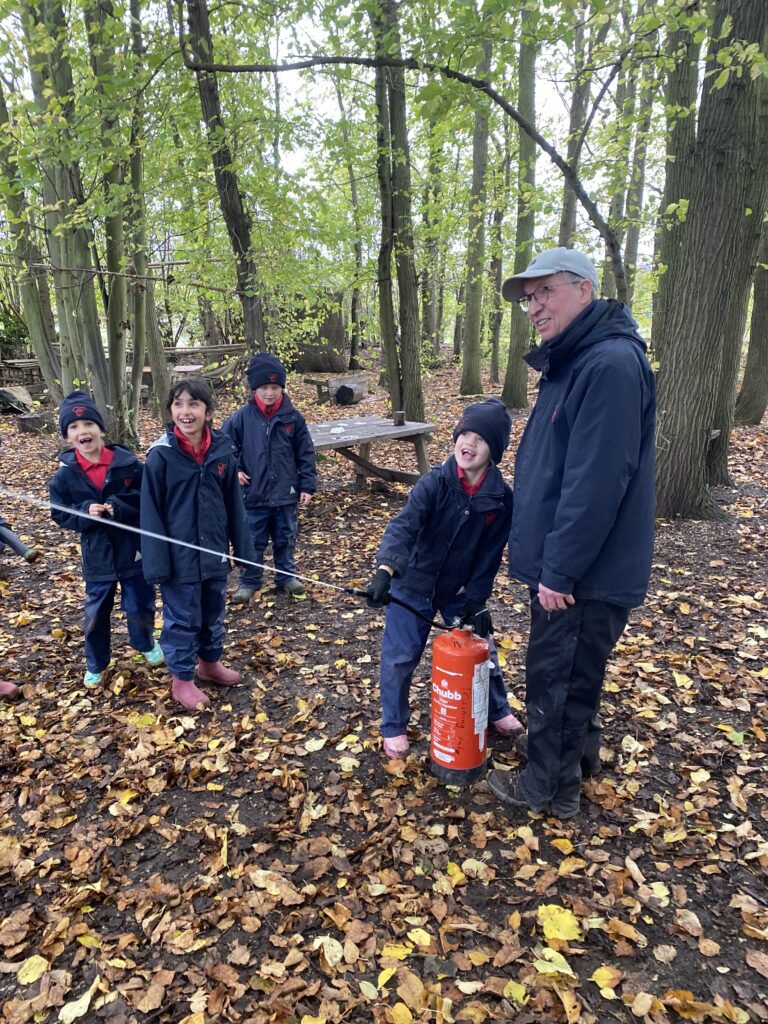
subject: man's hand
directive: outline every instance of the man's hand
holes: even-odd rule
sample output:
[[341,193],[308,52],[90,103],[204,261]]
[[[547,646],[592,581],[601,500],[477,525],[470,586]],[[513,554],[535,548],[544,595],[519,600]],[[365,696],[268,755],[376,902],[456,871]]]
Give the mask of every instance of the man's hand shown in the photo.
[[238,474],[238,480],[241,486],[245,486],[249,484],[251,479],[249,475],[239,469]]
[[543,609],[549,612],[566,610],[567,608],[575,603],[575,599],[571,593],[561,593],[550,589],[540,583],[538,587],[538,594],[540,603]]
[[476,635],[483,638],[488,637],[493,630],[491,615],[484,602],[481,603],[477,602],[467,601],[460,621],[462,625],[468,624],[472,626]]
[[390,597],[389,593],[391,584],[392,574],[387,568],[380,566],[366,589],[367,603],[369,607],[382,607],[389,603]]
[[308,492],[300,492],[299,500],[298,504],[303,507],[308,505],[312,498],[312,494]]

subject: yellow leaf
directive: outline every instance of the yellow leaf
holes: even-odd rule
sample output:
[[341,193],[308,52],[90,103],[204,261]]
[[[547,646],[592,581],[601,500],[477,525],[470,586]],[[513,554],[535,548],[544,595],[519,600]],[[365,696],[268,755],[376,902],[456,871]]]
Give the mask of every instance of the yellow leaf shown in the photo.
[[705,783],[710,780],[711,776],[709,772],[705,769],[697,769],[690,774],[691,781],[698,789]]
[[559,838],[552,841],[552,846],[565,855],[570,854],[574,848],[573,844],[568,838]]
[[362,981],[360,984],[360,989],[363,995],[369,1000],[376,1000],[378,997],[378,991],[374,985],[367,981]]
[[379,974],[377,981],[377,986],[378,990],[382,990],[387,983],[396,973],[396,969],[392,968],[384,968]]
[[77,941],[86,948],[101,948],[102,944],[99,938],[90,934],[86,934],[77,936]]
[[61,1007],[58,1017],[65,1024],[72,1024],[73,1021],[85,1015],[89,1009],[92,996],[98,986],[100,979],[98,975],[90,987],[82,996],[75,1000],[67,1003]]
[[617,968],[605,965],[596,969],[588,980],[594,982],[600,990],[602,997],[608,1000],[612,1000],[617,998],[615,988],[623,979],[623,972]]
[[581,938],[581,930],[578,920],[570,910],[553,904],[539,906],[537,913],[538,920],[542,924],[546,940],[555,939],[562,941],[577,940]]
[[508,999],[512,999],[520,1005],[524,1005],[529,1001],[529,997],[524,986],[514,980],[510,980],[505,985],[502,993],[504,998]]
[[558,867],[558,875],[562,877],[574,874],[586,866],[587,862],[581,858],[577,857],[565,857]]
[[432,943],[432,938],[427,931],[421,928],[413,928],[406,933],[409,940],[418,946],[428,946]]
[[36,954],[28,958],[21,966],[17,974],[17,979],[20,984],[25,985],[34,983],[49,969],[50,965],[48,960],[41,956]]
[[310,752],[316,752],[324,748],[327,742],[327,737],[319,737],[317,738],[309,739],[304,744],[305,749]]
[[138,796],[138,792],[130,789],[126,789],[121,791],[118,797],[118,800],[121,805],[125,807],[134,799]]
[[381,954],[383,956],[393,957],[399,960],[404,960],[409,956],[413,949],[413,945],[409,943],[405,944],[396,944],[392,943],[383,947]]
[[540,957],[534,961],[534,967],[539,973],[548,974],[563,974],[572,977],[576,976],[568,963],[562,955],[553,949],[547,948],[542,948]]
[[388,1013],[393,1024],[412,1024],[413,1017],[408,1007],[404,1003],[399,1002],[389,1009]]
[[324,1016],[319,1016],[303,1015],[301,1018],[301,1024],[327,1024],[327,1017],[323,1015]]
[[568,988],[557,988],[556,990],[566,1012],[566,1019],[569,1024],[577,1024],[583,1019],[581,1014],[582,1004],[579,998]]
[[219,783],[213,782],[207,782],[207,790],[217,792],[224,790],[224,785]]
[[467,953],[468,958],[474,966],[482,966],[490,960],[491,956],[483,950],[475,949],[477,950],[472,950]]

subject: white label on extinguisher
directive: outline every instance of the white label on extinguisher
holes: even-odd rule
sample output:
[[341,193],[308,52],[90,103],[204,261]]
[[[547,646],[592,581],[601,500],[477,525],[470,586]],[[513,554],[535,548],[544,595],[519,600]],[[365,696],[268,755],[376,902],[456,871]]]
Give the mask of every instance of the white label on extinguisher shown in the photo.
[[482,750],[484,744],[484,734],[487,728],[488,720],[489,690],[489,679],[492,662],[489,660],[476,666],[473,677],[472,690],[472,714],[475,734],[479,736],[479,746]]

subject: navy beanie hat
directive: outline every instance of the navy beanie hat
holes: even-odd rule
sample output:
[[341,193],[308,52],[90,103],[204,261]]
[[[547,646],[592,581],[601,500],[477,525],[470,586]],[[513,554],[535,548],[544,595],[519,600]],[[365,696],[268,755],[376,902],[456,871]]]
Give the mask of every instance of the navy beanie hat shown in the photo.
[[453,433],[454,443],[462,432],[475,432],[488,444],[493,464],[498,464],[501,460],[510,440],[511,419],[505,405],[499,399],[493,398],[466,408]]
[[259,353],[251,358],[246,371],[248,383],[251,389],[255,390],[262,385],[277,384],[284,388],[286,384],[286,370],[280,361],[274,356],[268,353]]
[[74,390],[62,400],[60,407],[60,428],[62,436],[66,438],[69,425],[77,420],[90,420],[99,426],[103,432],[107,430],[102,416],[93,399],[86,392],[79,390]]

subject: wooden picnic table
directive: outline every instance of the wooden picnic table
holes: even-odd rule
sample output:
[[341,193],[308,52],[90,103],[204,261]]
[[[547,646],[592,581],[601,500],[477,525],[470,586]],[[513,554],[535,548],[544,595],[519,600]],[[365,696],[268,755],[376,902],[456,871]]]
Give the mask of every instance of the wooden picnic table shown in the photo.
[[[354,489],[363,489],[367,475],[374,476],[389,482],[413,484],[431,469],[426,450],[426,438],[437,428],[432,424],[409,421],[397,427],[391,419],[375,417],[350,417],[344,419],[321,423],[307,424],[316,451],[335,450],[354,463],[357,469]],[[381,441],[404,442],[414,446],[419,473],[409,473],[377,465],[372,462],[371,447]]]

